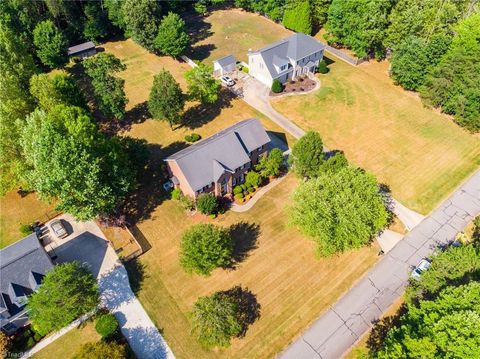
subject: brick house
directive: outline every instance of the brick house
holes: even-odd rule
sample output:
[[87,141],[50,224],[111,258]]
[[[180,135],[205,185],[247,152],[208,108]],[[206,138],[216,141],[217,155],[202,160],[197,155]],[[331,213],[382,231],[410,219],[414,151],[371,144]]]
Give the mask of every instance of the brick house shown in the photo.
[[199,194],[211,192],[218,196],[232,195],[233,187],[244,182],[246,172],[258,163],[260,157],[267,154],[267,146],[270,142],[270,138],[258,119],[247,119],[219,132],[212,136],[174,154],[165,159],[172,183],[186,195],[196,198]]

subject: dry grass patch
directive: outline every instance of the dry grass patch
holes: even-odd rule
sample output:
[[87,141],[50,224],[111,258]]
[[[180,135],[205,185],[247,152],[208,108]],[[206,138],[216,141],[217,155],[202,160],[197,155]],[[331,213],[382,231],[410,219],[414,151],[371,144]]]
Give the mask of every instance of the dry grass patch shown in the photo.
[[424,107],[418,97],[392,84],[387,72],[388,62],[370,62],[354,67],[336,59],[327,75],[319,75],[322,86],[317,92],[300,97],[289,97],[273,100],[273,106],[304,129],[313,129],[319,131],[325,143],[329,148],[343,150],[350,161],[373,172],[380,181],[390,186],[393,193],[403,204],[424,214],[430,211],[480,165],[480,141],[478,136],[471,135],[455,124],[447,117]]
[[[141,285],[139,296],[150,315],[162,329],[177,358],[209,358],[213,357],[232,358],[270,358],[280,351],[357,280],[377,259],[378,248],[376,244],[372,246],[331,258],[318,260],[314,258],[313,243],[302,236],[297,230],[286,226],[285,206],[293,189],[297,186],[299,180],[290,174],[286,179],[260,199],[252,209],[245,213],[228,212],[212,222],[227,227],[240,222],[249,228],[258,228],[259,234],[256,241],[251,238],[254,231],[247,230],[245,235],[239,237],[244,244],[255,242],[246,259],[234,270],[216,270],[210,278],[186,274],[179,264],[179,245],[181,234],[194,220],[188,217],[175,201],[164,201],[154,212],[151,219],[137,225],[150,242],[152,249],[140,258],[146,279]],[[191,335],[187,314],[198,297],[210,294],[215,291],[228,289],[237,284],[247,288],[257,295],[257,299],[261,306],[261,317],[249,329],[245,338],[233,340],[231,348],[209,352],[202,350]]]
[[220,10],[214,11],[206,17],[190,15],[186,19],[187,28],[195,42],[192,49],[187,55],[194,60],[200,60],[212,66],[212,61],[227,55],[233,55],[238,60],[248,62],[248,58],[247,54],[249,49],[257,50],[271,43],[279,40],[292,34],[292,32],[273,22],[259,15],[243,11],[239,9],[233,9],[229,10]]
[[19,228],[21,224],[30,224],[37,220],[42,221],[46,220],[45,215],[52,212],[55,206],[42,201],[41,202],[35,193],[31,193],[23,196],[14,191],[13,191],[0,198],[0,249],[24,237]]
[[69,358],[73,358],[82,345],[99,341],[101,339],[100,335],[96,332],[93,320],[89,320],[78,327],[72,330],[63,336],[56,340],[34,355],[32,358],[39,359],[61,358],[65,359]]

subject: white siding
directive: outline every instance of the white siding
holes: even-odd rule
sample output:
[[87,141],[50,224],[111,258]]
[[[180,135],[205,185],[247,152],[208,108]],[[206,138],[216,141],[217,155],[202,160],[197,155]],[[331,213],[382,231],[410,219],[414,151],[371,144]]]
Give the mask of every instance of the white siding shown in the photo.
[[249,54],[249,74],[270,88],[273,81],[268,70],[266,65],[262,57],[258,54]]

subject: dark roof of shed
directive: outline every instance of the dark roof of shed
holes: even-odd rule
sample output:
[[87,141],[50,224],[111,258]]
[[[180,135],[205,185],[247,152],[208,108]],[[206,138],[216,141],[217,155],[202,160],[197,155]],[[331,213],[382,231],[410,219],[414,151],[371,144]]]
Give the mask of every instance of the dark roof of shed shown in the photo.
[[191,188],[196,191],[218,180],[222,173],[226,171],[231,171],[251,161],[248,153],[270,142],[270,138],[258,119],[249,119],[240,122],[230,127],[225,129],[210,137],[176,153],[168,157],[165,161],[175,161],[178,165],[186,178]]
[[68,55],[72,55],[78,53],[95,48],[96,47],[94,43],[91,41],[76,45],[68,48]]

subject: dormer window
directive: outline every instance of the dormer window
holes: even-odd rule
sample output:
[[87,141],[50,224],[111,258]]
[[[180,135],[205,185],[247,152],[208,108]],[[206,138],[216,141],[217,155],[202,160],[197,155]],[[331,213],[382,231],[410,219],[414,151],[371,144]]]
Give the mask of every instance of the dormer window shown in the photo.
[[280,67],[281,72],[282,71],[283,71],[287,68],[287,64],[286,64]]

